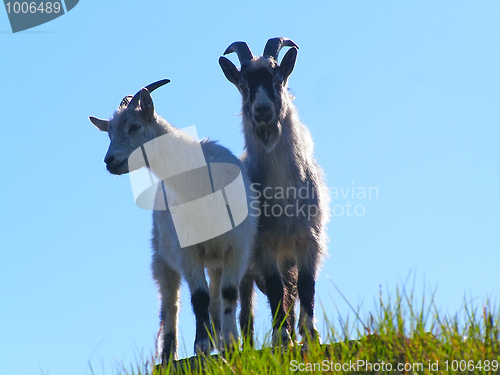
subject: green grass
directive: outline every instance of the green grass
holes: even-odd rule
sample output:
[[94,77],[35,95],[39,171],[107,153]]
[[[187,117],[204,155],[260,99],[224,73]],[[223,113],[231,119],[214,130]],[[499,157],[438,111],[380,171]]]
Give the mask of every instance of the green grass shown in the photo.
[[351,323],[346,319],[340,323],[342,327],[340,332],[328,323],[327,335],[322,338],[325,344],[309,343],[306,350],[300,345],[283,349],[272,349],[266,337],[262,350],[243,349],[227,356],[195,357],[178,361],[165,368],[152,366],[154,359],[142,363],[135,368],[120,371],[119,375],[174,374],[188,373],[203,374],[288,374],[302,371],[310,373],[361,374],[500,374],[500,313],[489,300],[478,307],[464,301],[463,310],[454,316],[441,316],[435,307],[432,296],[428,302],[423,297],[417,308],[412,294],[398,288],[394,297],[385,301],[380,297],[373,312],[363,319],[359,315],[359,311],[353,310],[356,319]]

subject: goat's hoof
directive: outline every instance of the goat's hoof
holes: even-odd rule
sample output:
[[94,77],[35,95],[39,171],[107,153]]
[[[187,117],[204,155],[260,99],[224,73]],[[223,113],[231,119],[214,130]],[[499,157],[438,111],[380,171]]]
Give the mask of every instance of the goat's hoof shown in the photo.
[[238,345],[233,342],[231,342],[231,345],[226,345],[223,347],[219,349],[219,351],[220,355],[224,358],[230,358],[232,354],[238,351]]
[[219,347],[219,352],[224,353],[231,353],[237,350],[238,348],[238,336],[235,337],[233,334],[230,334],[222,340],[221,341]]
[[242,346],[243,348],[248,347],[246,348],[254,349],[254,342],[253,337],[245,336],[246,337],[242,337]]
[[287,346],[292,343],[291,338],[291,337],[288,331],[289,330],[284,327],[280,327],[282,328],[277,329],[273,332],[272,341],[272,345],[275,346]]
[[300,333],[302,337],[302,344],[305,349],[307,349],[309,343],[320,343],[320,338],[319,333],[314,327],[309,330],[304,330],[300,332]]
[[176,353],[175,352],[171,352],[163,351],[165,352],[161,353],[161,359],[162,365],[164,365],[174,361],[177,359]]
[[198,339],[195,343],[195,351],[196,355],[203,354],[207,356],[210,355],[211,351],[212,351],[213,347],[211,340],[207,337],[207,338]]

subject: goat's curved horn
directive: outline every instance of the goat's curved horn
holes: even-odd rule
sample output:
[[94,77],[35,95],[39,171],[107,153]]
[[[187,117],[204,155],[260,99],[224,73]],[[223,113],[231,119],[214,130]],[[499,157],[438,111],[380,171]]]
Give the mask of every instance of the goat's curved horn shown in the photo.
[[127,95],[129,96],[124,97],[119,106],[119,110],[121,108],[126,108],[129,104],[131,99],[133,98],[132,95]]
[[[160,87],[170,82],[170,80],[168,79],[164,79],[150,84],[145,87],[149,92],[151,92]],[[126,106],[131,106],[131,108],[136,108],[139,102],[141,90],[139,90],[129,102]],[[129,98],[128,96],[122,100],[122,104],[123,104],[125,100]]]
[[152,83],[145,87],[150,93],[160,87],[170,82],[170,80],[168,79],[163,79],[156,82]]
[[275,37],[277,38],[272,38],[268,40],[264,49],[263,56],[266,57],[273,57],[277,61],[278,59],[278,55],[281,49],[286,46],[299,48],[297,44],[290,39],[282,37]]
[[250,61],[253,57],[253,55],[250,49],[246,43],[241,41],[238,41],[233,43],[225,50],[224,55],[226,55],[232,52],[233,52],[237,53],[240,63],[241,66],[245,63]]

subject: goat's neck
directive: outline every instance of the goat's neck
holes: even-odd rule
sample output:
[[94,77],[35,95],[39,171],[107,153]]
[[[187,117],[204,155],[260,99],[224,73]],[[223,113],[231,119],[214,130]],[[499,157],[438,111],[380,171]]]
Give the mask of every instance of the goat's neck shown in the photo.
[[309,130],[299,121],[297,110],[293,104],[289,103],[286,111],[280,120],[282,131],[280,138],[273,150],[269,154],[265,149],[254,137],[250,120],[244,117],[245,143],[250,164],[249,168],[254,169],[251,174],[259,176],[259,182],[269,186],[296,186],[298,181],[304,181],[306,177],[306,170],[309,157],[313,150],[308,146],[311,144]]
[[188,198],[203,196],[211,192],[206,189],[211,189],[210,181],[207,170],[202,170],[202,166],[206,166],[205,158],[199,141],[189,134],[172,126],[167,122],[168,126],[162,127],[160,136],[144,148],[148,157],[149,170],[155,174],[158,179],[162,180],[167,193],[169,204],[175,204],[186,203],[189,199]]

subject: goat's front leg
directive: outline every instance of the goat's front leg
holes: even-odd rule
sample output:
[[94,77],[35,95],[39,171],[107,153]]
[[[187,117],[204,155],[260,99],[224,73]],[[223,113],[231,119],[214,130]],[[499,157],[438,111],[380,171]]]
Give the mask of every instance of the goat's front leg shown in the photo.
[[152,266],[153,276],[159,286],[159,290],[161,297],[161,308],[160,312],[161,326],[159,340],[159,345],[161,345],[161,357],[164,364],[171,359],[175,359],[177,355],[177,349],[178,345],[177,336],[177,325],[179,305],[180,274],[172,268],[154,252]]
[[183,253],[181,258],[183,274],[188,284],[191,294],[191,302],[196,321],[196,333],[194,347],[195,354],[203,353],[209,355],[213,347],[211,339],[213,334],[210,322],[209,309],[210,301],[209,290],[205,275],[203,264],[199,258],[196,250],[193,251],[192,248],[181,249]]
[[236,319],[236,315],[238,295],[238,290],[245,270],[247,265],[247,259],[242,259],[244,252],[237,249],[232,249],[227,255],[222,271],[220,292],[222,303],[221,307],[222,313],[222,322],[221,327],[222,341],[221,350],[230,350],[234,349],[238,342],[238,332]]
[[298,255],[298,271],[297,290],[300,303],[299,330],[305,344],[308,338],[311,341],[319,339],[319,335],[314,325],[314,309],[315,287],[315,277],[318,265],[318,246],[312,239],[304,244],[304,251]]

